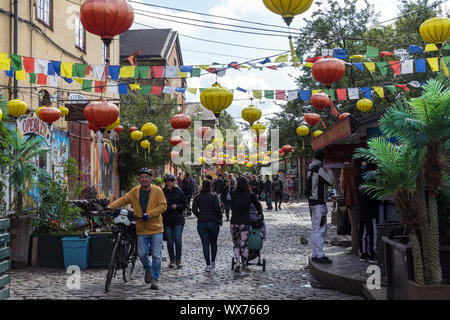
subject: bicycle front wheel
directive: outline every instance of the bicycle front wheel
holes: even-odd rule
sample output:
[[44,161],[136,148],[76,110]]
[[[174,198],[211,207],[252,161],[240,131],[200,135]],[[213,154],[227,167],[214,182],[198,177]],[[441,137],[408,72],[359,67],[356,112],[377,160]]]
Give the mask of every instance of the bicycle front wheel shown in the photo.
[[112,278],[115,273],[117,265],[117,254],[116,254],[118,250],[120,242],[119,237],[118,237],[115,242],[113,248],[110,262],[106,279],[105,288],[105,293],[108,293],[111,284]]

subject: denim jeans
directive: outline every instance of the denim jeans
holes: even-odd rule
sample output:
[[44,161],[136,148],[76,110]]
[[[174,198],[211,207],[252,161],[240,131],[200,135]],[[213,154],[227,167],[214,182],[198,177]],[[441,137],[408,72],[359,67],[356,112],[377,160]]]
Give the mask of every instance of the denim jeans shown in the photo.
[[266,192],[266,204],[269,209],[270,209],[274,208],[272,206],[272,196],[271,192]]
[[[203,248],[204,257],[207,265],[211,265],[211,262],[215,262],[215,260],[217,253],[217,241],[220,227],[219,223],[211,221],[206,221],[202,222],[198,222],[197,226],[197,230],[201,239],[202,244]],[[211,246],[211,251],[210,249]]]
[[231,200],[226,200],[225,199],[224,204],[226,215],[226,219],[229,220],[229,215],[231,208]]
[[[138,248],[138,252],[139,258],[144,267],[147,272],[151,272],[151,278],[158,280],[160,274],[161,268],[162,249],[163,239],[163,233],[157,233],[159,234],[147,235],[138,235],[137,238]],[[151,263],[148,254],[150,249],[151,250],[152,256],[152,261]]]
[[[182,233],[184,228],[184,224],[180,224],[176,225],[170,226],[165,226],[164,229],[165,237],[166,235],[168,254],[169,252],[170,261],[181,260],[182,248]],[[175,254],[176,251],[176,256]]]

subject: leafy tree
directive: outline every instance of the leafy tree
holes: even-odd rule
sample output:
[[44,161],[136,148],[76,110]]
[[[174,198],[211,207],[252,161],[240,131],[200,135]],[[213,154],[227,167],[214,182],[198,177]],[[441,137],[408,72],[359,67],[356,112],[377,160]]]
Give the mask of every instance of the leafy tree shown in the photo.
[[[160,99],[154,96],[150,96],[151,102],[157,113],[153,115],[147,114],[148,101],[143,95],[134,95],[132,103],[122,105],[120,119],[124,130],[120,133],[118,146],[119,152],[119,169],[120,185],[121,189],[129,189],[134,182],[134,178],[141,167],[148,167],[153,168],[160,167],[168,162],[168,156],[172,148],[170,140],[173,129],[170,123],[172,116],[176,114],[177,110],[176,98],[170,101],[161,105]],[[154,137],[149,138],[144,137],[141,141],[147,138],[150,142],[150,154],[146,153],[144,149],[140,146],[140,141],[136,142],[131,139],[129,129],[130,127],[135,126],[139,130],[146,122],[151,122],[157,126],[158,130],[157,135],[161,135],[164,140],[159,143],[153,140]]]
[[[411,1],[403,0],[399,7],[400,11],[399,16],[405,16],[392,24],[383,26],[378,23],[379,19],[374,13],[374,7],[367,3],[361,10],[356,7],[357,0],[350,0],[340,1],[332,0],[326,3],[330,6],[330,10],[321,9],[312,13],[311,19],[304,19],[305,25],[299,30],[300,34],[296,48],[297,54],[305,59],[312,57],[322,55],[322,49],[345,48],[348,55],[364,54],[368,45],[392,52],[396,49],[408,47],[409,44],[425,45],[418,34],[419,26],[424,21],[441,13],[435,6],[431,6],[428,0]],[[300,149],[294,151],[293,157],[298,156],[301,150],[301,140],[295,136],[295,130],[302,122],[304,114],[311,112],[319,113],[327,127],[338,121],[337,117],[332,116],[329,109],[320,112],[310,105],[309,101],[297,99],[287,103],[280,114],[270,120],[270,128],[278,128],[280,132],[280,145],[286,144],[297,145]],[[430,70],[425,73],[416,73],[398,76],[394,76],[390,66],[386,76],[382,75],[377,68],[372,74],[365,67],[363,72],[354,66],[347,65],[345,74],[342,79],[335,84],[333,88],[363,87],[382,86],[396,84],[405,84],[415,80],[421,82],[434,76]],[[371,112],[384,110],[395,102],[398,97],[402,96],[406,98],[416,97],[421,94],[421,88],[410,88],[409,93],[397,88],[395,94],[385,89],[385,98],[379,98],[376,93],[372,94],[374,106]],[[315,81],[312,77],[311,68],[302,67],[302,75],[296,80],[300,89],[324,89],[323,85]],[[334,100],[334,104],[340,113],[348,112],[357,118],[366,115],[356,109],[356,100],[340,101]],[[312,151],[309,145],[309,138],[306,138],[303,154],[308,157],[312,156]],[[406,60],[408,56],[389,56],[382,59],[385,61],[396,60]],[[414,54],[414,57],[421,58],[436,56],[436,53]],[[319,129],[324,130],[317,124],[312,131]],[[373,61],[381,61],[377,56]]]

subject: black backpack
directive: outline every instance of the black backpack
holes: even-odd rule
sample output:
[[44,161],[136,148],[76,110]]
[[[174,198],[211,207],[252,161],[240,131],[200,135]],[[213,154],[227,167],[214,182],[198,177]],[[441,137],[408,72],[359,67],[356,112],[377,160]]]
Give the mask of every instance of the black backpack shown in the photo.
[[306,184],[305,189],[305,195],[308,199],[311,196],[312,192],[312,181],[313,175],[314,173],[318,173],[323,164],[318,164],[308,169]]

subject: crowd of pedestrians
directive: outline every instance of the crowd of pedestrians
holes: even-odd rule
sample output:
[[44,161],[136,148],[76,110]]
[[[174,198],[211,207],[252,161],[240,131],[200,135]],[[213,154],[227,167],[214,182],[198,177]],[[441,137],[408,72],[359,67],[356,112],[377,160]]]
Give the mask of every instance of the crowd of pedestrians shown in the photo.
[[166,241],[169,260],[169,268],[182,268],[182,241],[185,219],[193,214],[197,221],[197,231],[201,241],[203,254],[206,266],[205,271],[210,273],[215,267],[215,263],[218,247],[217,241],[220,229],[223,224],[223,216],[230,222],[230,233],[233,244],[233,254],[236,262],[234,270],[237,273],[246,273],[249,259],[248,241],[251,228],[251,214],[262,215],[263,209],[260,201],[266,200],[267,210],[272,210],[272,196],[275,196],[275,210],[281,209],[281,205],[284,191],[282,182],[278,175],[273,177],[273,183],[267,174],[264,182],[262,176],[248,174],[235,176],[230,173],[219,173],[214,179],[210,174],[202,177],[193,177],[188,173],[175,175],[166,173],[163,177],[164,183],[161,188],[151,184],[153,174],[151,169],[143,168],[138,172],[140,185],[136,187],[110,205],[111,209],[119,208],[131,203],[136,216],[143,217],[136,224],[138,243],[138,253],[145,270],[144,282],[151,283],[151,289],[158,289],[158,280],[161,268],[163,241]]

